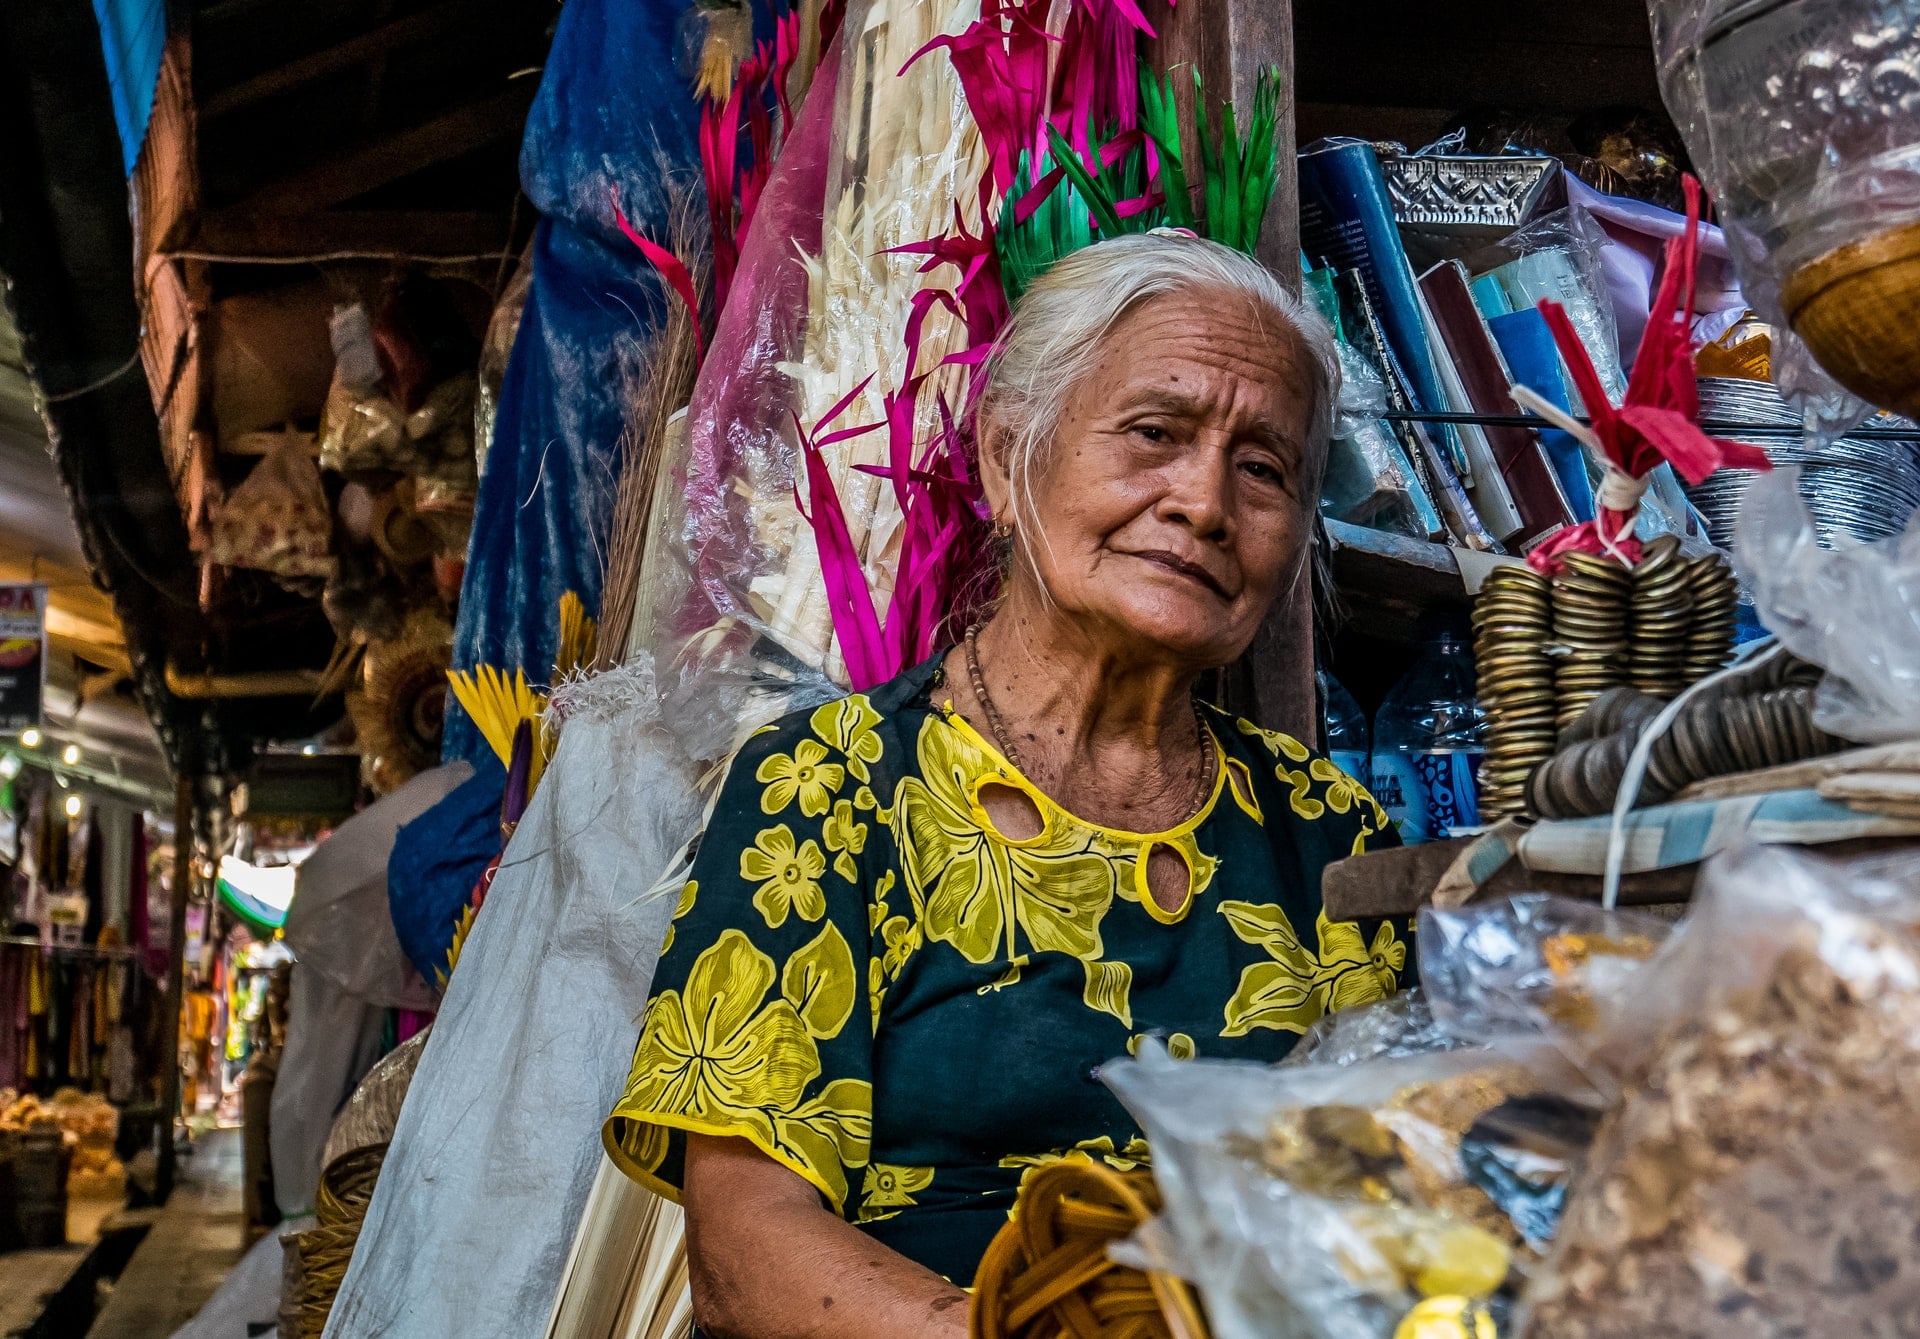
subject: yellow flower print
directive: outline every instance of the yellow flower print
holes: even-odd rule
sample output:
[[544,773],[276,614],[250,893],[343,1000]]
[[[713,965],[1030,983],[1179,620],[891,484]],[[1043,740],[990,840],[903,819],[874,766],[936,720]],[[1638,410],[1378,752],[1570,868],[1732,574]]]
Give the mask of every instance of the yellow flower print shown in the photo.
[[854,694],[822,706],[812,714],[810,723],[816,735],[844,757],[847,772],[863,784],[871,780],[870,767],[879,762],[883,753],[883,742],[875,730],[883,718],[864,694]]
[[888,904],[886,899],[895,885],[895,873],[890,869],[882,872],[875,881],[869,906],[869,931],[876,933],[888,917]]
[[838,853],[834,861],[834,870],[850,883],[858,883],[858,868],[854,857],[862,853],[868,837],[868,825],[855,819],[853,803],[843,799],[834,804],[832,813],[823,825],[823,836],[828,850]]
[[992,981],[976,989],[976,995],[983,997],[989,994],[996,993],[1016,984],[1021,980],[1024,969],[1031,961],[1025,954],[1013,959],[1006,969]]
[[1330,923],[1322,912],[1317,921],[1321,951],[1318,957],[1301,942],[1281,907],[1228,901],[1218,905],[1237,938],[1264,948],[1272,960],[1244,968],[1235,992],[1225,1006],[1222,1036],[1241,1036],[1259,1027],[1301,1033],[1327,1012],[1386,997],[1395,990],[1395,974],[1405,963],[1405,946],[1397,941],[1390,925],[1383,923],[1371,949],[1362,943],[1357,925]]
[[894,916],[884,923],[880,932],[884,948],[881,961],[889,980],[896,979],[907,960],[922,944],[921,929],[903,916]]
[[1344,814],[1357,807],[1367,798],[1366,788],[1326,758],[1316,758],[1308,769],[1313,778],[1324,783],[1323,799],[1330,811],[1337,814]]
[[1312,751],[1299,741],[1284,733],[1262,729],[1242,717],[1236,724],[1240,732],[1261,742],[1275,758],[1283,756],[1294,763],[1306,762],[1312,755]]
[[1325,814],[1325,804],[1312,796],[1313,781],[1306,771],[1289,769],[1282,766],[1276,768],[1276,776],[1291,787],[1289,799],[1291,808],[1295,814],[1310,821],[1320,819]]
[[834,922],[828,921],[816,938],[789,958],[781,977],[781,992],[811,1036],[824,1040],[837,1036],[854,1009],[857,978],[850,949]]
[[[1194,1058],[1197,1053],[1197,1048],[1193,1038],[1189,1034],[1182,1032],[1175,1032],[1165,1038],[1165,1045],[1168,1056],[1174,1060],[1186,1060]],[[1128,1039],[1127,1050],[1129,1055],[1138,1055],[1140,1045],[1150,1034],[1136,1034]]]
[[759,832],[754,847],[743,851],[740,858],[740,876],[747,881],[761,881],[752,900],[770,928],[779,929],[792,911],[808,922],[819,920],[826,912],[826,901],[818,881],[826,868],[826,859],[817,843],[809,839],[797,845],[794,834],[785,824]]
[[[1101,1136],[1081,1141],[1071,1148],[1035,1155],[1010,1155],[999,1160],[998,1166],[1004,1169],[1023,1169],[1020,1184],[1022,1188],[1041,1169],[1062,1163],[1090,1164],[1096,1159],[1117,1170],[1128,1171],[1152,1164],[1147,1141],[1137,1136],[1132,1138],[1118,1151],[1111,1136]],[[1010,1211],[1009,1218],[1018,1216]]]
[[876,1035],[882,1012],[882,1007],[887,990],[887,983],[881,959],[870,957],[868,971],[868,987],[871,1021]]
[[1335,1011],[1385,998],[1396,991],[1398,973],[1405,967],[1407,946],[1397,938],[1391,922],[1383,919],[1370,946],[1364,943],[1359,925],[1353,922],[1329,923],[1323,912],[1317,922],[1321,959],[1325,969],[1336,972],[1330,987],[1329,1011]]
[[866,1170],[862,1190],[862,1205],[856,1221],[864,1223],[892,1217],[900,1210],[918,1204],[914,1196],[927,1190],[934,1180],[935,1170],[931,1167],[915,1167],[878,1163],[871,1163]]
[[[742,1135],[815,1183],[838,1206],[847,1194],[846,1169],[866,1165],[871,1134],[871,1086],[862,1080],[835,1080],[810,1101],[804,1091],[822,1074],[815,1031],[841,1010],[837,987],[823,983],[823,976],[840,969],[844,941],[838,953],[818,940],[789,959],[782,994],[767,1000],[776,978],[775,964],[738,930],[728,930],[695,961],[683,991],[663,991],[648,1006],[629,1082],[614,1118],[645,1122],[649,1116],[674,1116],[696,1128]],[[641,1131],[632,1152],[650,1154],[658,1138]]]
[[928,716],[917,743],[922,776],[903,779],[897,791],[892,824],[906,886],[918,910],[927,940],[948,943],[977,965],[1020,955],[1019,931],[1034,950],[1064,953],[1090,963],[1103,957],[1100,925],[1119,887],[1120,862],[1100,848],[1096,832],[1052,818],[1039,840],[1016,847],[991,835],[976,817],[970,796],[973,783],[993,770],[990,761],[940,716]]
[[781,814],[797,797],[802,816],[817,817],[828,812],[832,793],[839,790],[845,779],[845,770],[841,765],[827,762],[828,752],[824,745],[810,739],[797,741],[792,755],[773,754],[763,759],[756,771],[756,779],[767,784],[761,802],[763,812],[769,815]]
[[681,890],[675,911],[664,938],[661,950],[662,957],[672,948],[675,938],[677,921],[686,915],[693,907],[699,889],[698,880],[688,880]]

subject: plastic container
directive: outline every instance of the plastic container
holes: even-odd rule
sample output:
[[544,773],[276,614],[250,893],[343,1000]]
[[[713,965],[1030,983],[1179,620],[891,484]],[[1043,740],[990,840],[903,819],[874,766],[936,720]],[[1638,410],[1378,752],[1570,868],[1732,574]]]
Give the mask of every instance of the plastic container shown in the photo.
[[1371,728],[1365,713],[1339,680],[1325,670],[1319,670],[1318,679],[1322,706],[1326,751],[1335,765],[1363,786],[1371,787]]
[[1434,634],[1417,662],[1385,698],[1374,720],[1370,789],[1392,818],[1406,844],[1447,838],[1479,826],[1476,773],[1485,749],[1486,718],[1476,699],[1473,660],[1468,642],[1451,629]]

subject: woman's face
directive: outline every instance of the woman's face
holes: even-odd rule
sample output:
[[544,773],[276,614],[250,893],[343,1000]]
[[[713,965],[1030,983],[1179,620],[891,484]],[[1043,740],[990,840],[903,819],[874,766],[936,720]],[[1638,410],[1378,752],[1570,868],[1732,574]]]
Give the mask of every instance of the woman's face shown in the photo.
[[1204,669],[1229,663],[1248,646],[1275,595],[1301,571],[1322,464],[1307,451],[1311,411],[1307,355],[1295,333],[1240,295],[1201,291],[1155,298],[1131,312],[1106,335],[1097,369],[1070,398],[1049,455],[1032,484],[1032,506],[1013,507],[995,443],[987,442],[984,482],[996,516],[1015,521],[1018,549],[1010,581],[1032,583],[1029,554],[1054,605],[1124,658]]

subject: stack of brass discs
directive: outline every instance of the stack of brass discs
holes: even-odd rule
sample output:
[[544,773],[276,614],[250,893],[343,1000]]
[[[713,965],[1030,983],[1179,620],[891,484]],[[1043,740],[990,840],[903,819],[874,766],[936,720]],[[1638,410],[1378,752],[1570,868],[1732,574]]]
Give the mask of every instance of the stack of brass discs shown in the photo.
[[1534,767],[1552,754],[1555,744],[1557,715],[1553,663],[1547,654],[1552,608],[1549,581],[1530,567],[1504,564],[1486,577],[1473,610],[1478,695],[1488,718],[1487,748],[1480,777],[1479,809],[1486,822],[1523,811],[1526,779]]
[[1692,596],[1693,616],[1688,632],[1683,676],[1687,684],[1696,681],[1724,667],[1731,658],[1734,642],[1738,593],[1737,579],[1723,555],[1715,553],[1692,560],[1688,565],[1688,582]]
[[1629,677],[1626,647],[1634,580],[1627,569],[1611,558],[1579,552],[1562,553],[1563,573],[1552,580],[1552,639],[1558,654],[1554,679],[1557,723],[1562,727],[1572,723],[1593,699],[1609,688],[1626,683]]
[[1632,569],[1631,626],[1628,660],[1630,685],[1642,692],[1664,698],[1676,697],[1692,679],[1686,673],[1693,619],[1692,564],[1680,556],[1680,541],[1669,533],[1646,545],[1640,562]]

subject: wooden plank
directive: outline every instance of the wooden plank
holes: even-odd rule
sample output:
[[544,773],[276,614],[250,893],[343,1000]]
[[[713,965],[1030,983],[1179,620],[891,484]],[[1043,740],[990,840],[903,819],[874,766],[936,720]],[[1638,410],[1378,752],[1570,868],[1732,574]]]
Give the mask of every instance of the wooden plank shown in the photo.
[[198,111],[201,121],[212,121],[258,102],[388,54],[394,50],[438,38],[472,17],[468,0],[447,0],[440,4],[254,76],[202,99]]
[[450,160],[502,138],[520,133],[538,81],[521,78],[483,99],[328,158],[259,189],[245,204],[258,212],[314,212],[353,199],[440,162]]
[[286,261],[314,258],[402,258],[447,259],[498,256],[511,250],[511,220],[506,213],[462,212],[325,210],[291,213],[236,207],[202,213],[171,254],[207,260]]
[[[1322,896],[1328,917],[1334,921],[1412,915],[1428,903],[1441,877],[1472,838],[1462,838],[1370,852],[1328,864],[1322,874]],[[1525,892],[1545,892],[1597,902],[1603,885],[1600,876],[1557,874],[1527,870],[1515,859],[1502,869],[1482,892],[1483,901]],[[1623,906],[1645,906],[1687,900],[1691,896],[1699,866],[1625,875],[1619,901]]]
[[[1230,0],[1223,6],[1169,5],[1166,0],[1143,0],[1142,8],[1158,35],[1148,46],[1149,60],[1157,71],[1198,69],[1209,101],[1230,98],[1243,114],[1251,107],[1259,72],[1277,66],[1282,84],[1276,139],[1279,150],[1274,194],[1264,221],[1257,256],[1291,285],[1299,284],[1297,180],[1294,156],[1286,150],[1294,141],[1293,96],[1293,26],[1291,0]],[[1313,675],[1313,614],[1304,573],[1298,590],[1282,596],[1264,622],[1247,654],[1223,676],[1221,704],[1266,726],[1311,739],[1320,735]],[[1193,87],[1184,73],[1173,81],[1185,140],[1193,144]]]

